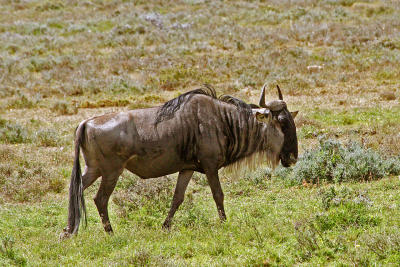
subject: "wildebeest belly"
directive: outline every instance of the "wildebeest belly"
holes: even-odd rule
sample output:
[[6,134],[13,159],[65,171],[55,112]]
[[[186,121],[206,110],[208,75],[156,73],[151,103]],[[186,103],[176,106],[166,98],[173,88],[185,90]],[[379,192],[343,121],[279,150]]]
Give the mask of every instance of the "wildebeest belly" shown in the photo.
[[149,178],[154,178],[174,173],[184,169],[193,169],[195,168],[194,164],[186,163],[181,160],[175,153],[166,153],[157,157],[133,155],[129,158],[125,166],[126,169],[144,179]]

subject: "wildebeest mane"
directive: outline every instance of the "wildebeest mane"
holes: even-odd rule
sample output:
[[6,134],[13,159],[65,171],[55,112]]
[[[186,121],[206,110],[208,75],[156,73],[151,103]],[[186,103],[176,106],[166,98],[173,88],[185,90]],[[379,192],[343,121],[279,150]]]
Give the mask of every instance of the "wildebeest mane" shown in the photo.
[[250,105],[241,100],[229,95],[223,95],[219,97],[219,100],[233,105],[237,107],[237,109],[241,111],[245,111],[248,115],[251,115],[252,113],[252,107],[251,103]]
[[175,98],[164,103],[162,107],[158,110],[156,118],[156,124],[164,120],[168,120],[172,118],[175,113],[180,107],[183,103],[187,101],[192,97],[199,94],[208,96],[214,99],[217,99],[223,102],[231,104],[237,107],[237,109],[241,111],[245,111],[249,115],[251,115],[251,110],[253,106],[248,104],[241,100],[231,96],[227,95],[223,95],[218,98],[214,88],[208,84],[204,84],[203,87],[187,92]]
[[195,95],[196,95],[200,94],[209,96],[213,98],[217,98],[215,89],[212,87],[208,85],[204,85],[203,87],[187,92],[175,98],[164,103],[162,107],[158,110],[156,118],[156,124],[164,120],[167,120],[172,118],[175,113],[180,107],[183,102],[188,100]]

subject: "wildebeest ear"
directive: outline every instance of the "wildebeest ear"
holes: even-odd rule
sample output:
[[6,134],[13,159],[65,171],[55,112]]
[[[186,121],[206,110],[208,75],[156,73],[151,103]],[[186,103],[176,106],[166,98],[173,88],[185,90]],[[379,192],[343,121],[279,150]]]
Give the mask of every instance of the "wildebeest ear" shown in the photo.
[[259,112],[256,112],[255,116],[258,121],[264,122],[265,118],[265,115]]
[[293,119],[296,117],[299,111],[293,111],[295,112],[290,112]]
[[261,122],[268,123],[270,123],[272,120],[272,113],[270,112],[262,114],[263,113],[256,112],[256,119]]

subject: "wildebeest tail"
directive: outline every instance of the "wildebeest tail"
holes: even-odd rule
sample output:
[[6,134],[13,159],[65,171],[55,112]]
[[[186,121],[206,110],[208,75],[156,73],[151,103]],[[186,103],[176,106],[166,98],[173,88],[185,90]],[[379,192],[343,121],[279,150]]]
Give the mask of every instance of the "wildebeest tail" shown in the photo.
[[77,127],[75,134],[75,156],[71,175],[71,179],[69,191],[69,201],[68,224],[68,232],[74,234],[78,232],[80,222],[82,215],[82,210],[85,220],[85,224],[87,223],[86,218],[86,208],[83,193],[83,187],[81,170],[79,158],[80,154],[80,148],[84,140],[85,134],[85,126],[86,120]]

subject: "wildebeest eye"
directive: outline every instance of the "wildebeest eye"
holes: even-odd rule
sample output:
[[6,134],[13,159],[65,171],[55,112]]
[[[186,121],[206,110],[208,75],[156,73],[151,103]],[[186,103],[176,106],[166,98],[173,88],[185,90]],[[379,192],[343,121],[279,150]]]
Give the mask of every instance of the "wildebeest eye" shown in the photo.
[[278,121],[282,124],[286,124],[287,120],[284,116],[278,116]]
[[280,124],[282,129],[283,129],[287,128],[288,124],[288,119],[286,117],[282,116],[278,116],[279,125]]

